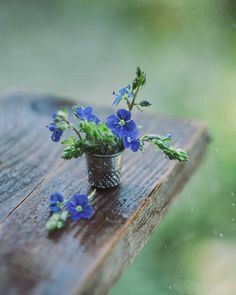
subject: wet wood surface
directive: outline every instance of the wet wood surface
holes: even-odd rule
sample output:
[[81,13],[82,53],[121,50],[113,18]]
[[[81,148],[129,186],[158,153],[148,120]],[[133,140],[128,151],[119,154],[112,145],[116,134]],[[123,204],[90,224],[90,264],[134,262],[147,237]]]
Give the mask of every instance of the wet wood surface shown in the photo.
[[[201,123],[155,114],[140,114],[136,119],[148,132],[163,134],[172,133],[175,146],[186,149],[190,157],[189,163],[180,164],[163,158],[162,154],[149,147],[145,153],[125,152],[122,183],[117,189],[99,190],[92,202],[96,214],[88,221],[80,221],[76,223],[69,223],[65,229],[49,235],[44,228],[48,217],[47,207],[49,195],[57,191],[69,197],[76,192],[87,193],[91,191],[88,181],[84,158],[67,161],[62,160],[59,156],[62,145],[51,142],[49,132],[45,127],[50,121],[50,114],[65,105],[70,105],[74,103],[54,97],[23,94],[13,94],[0,99],[0,246],[0,294],[106,294],[110,288],[141,249],[167,210],[173,199],[185,184],[200,163],[208,142],[207,128]],[[98,106],[96,113],[106,117],[110,111]]]

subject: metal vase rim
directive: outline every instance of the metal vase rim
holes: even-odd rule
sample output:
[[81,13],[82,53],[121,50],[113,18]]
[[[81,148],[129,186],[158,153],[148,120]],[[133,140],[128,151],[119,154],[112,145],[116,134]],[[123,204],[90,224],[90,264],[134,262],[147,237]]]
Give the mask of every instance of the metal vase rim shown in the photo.
[[125,149],[122,150],[119,152],[115,154],[104,155],[98,154],[89,153],[85,153],[86,155],[93,156],[101,158],[106,158],[115,157],[120,155],[123,154],[124,150]]

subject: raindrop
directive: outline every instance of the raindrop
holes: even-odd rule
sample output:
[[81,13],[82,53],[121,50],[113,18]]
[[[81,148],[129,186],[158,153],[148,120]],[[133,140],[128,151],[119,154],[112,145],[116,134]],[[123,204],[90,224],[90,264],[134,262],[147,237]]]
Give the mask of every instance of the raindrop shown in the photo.
[[234,222],[236,220],[233,218],[231,218],[231,221]]
[[219,235],[222,239],[224,236],[224,234],[223,233],[219,233]]
[[219,149],[217,148],[214,149],[216,150],[214,151],[219,152]]
[[167,287],[171,290],[172,290],[172,286]]
[[232,205],[234,208],[236,204],[233,202]]
[[232,198],[235,194],[234,192],[231,192],[231,193]]

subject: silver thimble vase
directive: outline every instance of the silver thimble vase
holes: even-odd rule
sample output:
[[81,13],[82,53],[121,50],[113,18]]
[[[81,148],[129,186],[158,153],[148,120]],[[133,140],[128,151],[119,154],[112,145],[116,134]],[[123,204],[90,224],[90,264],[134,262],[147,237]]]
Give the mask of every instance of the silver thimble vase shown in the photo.
[[122,168],[123,152],[119,152],[121,153],[110,155],[86,154],[86,161],[87,165],[89,182],[93,187],[106,189],[104,188],[111,188],[116,186],[120,184],[121,174]]

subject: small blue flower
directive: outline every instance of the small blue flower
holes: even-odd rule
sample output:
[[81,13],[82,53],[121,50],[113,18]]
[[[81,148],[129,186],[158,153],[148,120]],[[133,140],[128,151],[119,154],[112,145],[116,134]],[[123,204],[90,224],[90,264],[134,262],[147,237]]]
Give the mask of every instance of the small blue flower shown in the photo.
[[63,131],[58,129],[57,125],[54,122],[52,123],[48,126],[47,126],[50,131],[52,132],[51,139],[55,142],[61,141],[60,140],[61,136],[63,135]]
[[94,212],[93,208],[92,207],[89,202],[89,198],[85,195],[74,194],[72,198],[72,201],[68,201],[66,205],[68,211],[71,215],[71,220],[75,221],[81,219],[89,219],[93,216]]
[[133,97],[133,94],[131,90],[131,86],[129,83],[127,86],[119,90],[119,92],[117,95],[114,91],[113,94],[114,96],[115,94],[115,99],[112,105],[113,106],[117,106],[124,97],[128,98]]
[[57,212],[61,211],[61,205],[62,205],[64,201],[64,197],[59,193],[58,192],[56,193],[51,195],[50,198],[50,205],[48,206],[48,210],[51,212]]
[[131,114],[128,110],[124,109],[119,109],[117,112],[117,116],[113,114],[108,117],[107,120],[106,124],[109,129],[111,129],[111,131],[121,139],[122,138],[125,136],[128,136],[133,133],[136,128],[137,128],[135,123],[132,119],[131,121]]
[[100,119],[93,114],[93,108],[89,106],[85,108],[81,107],[76,107],[76,116],[80,119],[84,121],[85,120],[89,122],[95,122],[97,125],[100,121]]
[[140,146],[140,142],[138,138],[139,132],[138,128],[136,128],[129,136],[125,136],[123,139],[123,143],[126,149],[127,148],[131,148],[131,149],[133,152],[137,152],[138,151]]

